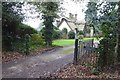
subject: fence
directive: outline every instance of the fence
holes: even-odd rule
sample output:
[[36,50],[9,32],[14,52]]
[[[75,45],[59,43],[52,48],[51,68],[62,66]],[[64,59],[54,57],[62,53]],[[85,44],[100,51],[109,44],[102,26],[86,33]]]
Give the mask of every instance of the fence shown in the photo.
[[93,44],[94,39],[90,39],[92,40],[86,41],[82,42],[84,41],[79,41],[78,48],[78,58],[79,60],[81,56],[82,58],[82,55],[91,53],[95,51],[95,47],[94,49]]

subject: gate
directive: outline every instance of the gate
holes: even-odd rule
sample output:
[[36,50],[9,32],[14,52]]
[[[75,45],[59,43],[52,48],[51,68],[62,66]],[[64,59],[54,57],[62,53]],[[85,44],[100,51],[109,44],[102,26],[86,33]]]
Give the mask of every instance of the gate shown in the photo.
[[90,39],[92,40],[84,41],[79,41],[78,46],[78,59],[81,59],[79,58],[86,54],[89,54],[95,51],[95,47],[94,49],[93,44],[94,39]]

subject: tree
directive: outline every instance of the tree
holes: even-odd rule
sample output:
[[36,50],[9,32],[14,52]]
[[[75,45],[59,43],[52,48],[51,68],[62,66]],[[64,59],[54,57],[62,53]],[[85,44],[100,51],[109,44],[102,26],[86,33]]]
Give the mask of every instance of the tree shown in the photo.
[[45,26],[44,31],[45,29],[44,33],[44,35],[45,41],[47,46],[51,46],[52,45],[53,35],[53,23],[54,21],[57,16],[58,7],[58,3],[54,2],[44,2],[37,4],[37,6],[40,10],[42,14],[42,19],[44,20],[43,23]]
[[118,12],[117,10],[118,14],[118,20],[117,31],[117,35],[116,39],[117,37],[116,46],[116,50],[117,54],[116,52],[117,56],[117,59],[116,57],[117,61],[120,61],[120,2],[119,0],[118,7]]
[[[117,9],[117,5],[119,8],[118,2],[102,2],[98,4],[97,3],[89,2],[88,5],[88,9],[86,11],[86,19],[87,25],[88,25],[94,28],[94,30],[96,30],[98,27],[100,31],[101,29],[104,38],[100,41],[99,50],[98,49],[99,54],[98,63],[97,63],[100,68],[102,69],[104,66],[114,64],[112,63],[116,63],[119,56],[118,52],[119,46],[119,34],[118,36],[119,32],[119,15],[120,17],[119,12],[120,12],[118,7]],[[99,14],[96,13],[98,12]],[[93,32],[95,33],[95,31]]]
[[60,28],[54,26],[53,30],[54,28],[53,35],[53,39],[58,39],[62,38],[62,31],[58,29]]
[[17,30],[15,30],[19,27],[17,27],[22,20],[23,18],[24,17],[19,15],[22,14],[17,12],[21,12],[19,10],[17,11],[14,10],[18,7],[20,8],[22,5],[22,3],[10,2],[3,2],[2,5],[2,39],[3,45],[2,43],[3,49],[4,49],[8,50],[12,48],[11,47],[12,43],[11,43],[15,37],[16,35],[15,34]]
[[[86,29],[84,31],[85,32],[85,35],[87,33],[88,29],[90,29],[89,27],[93,27],[94,33],[93,34],[95,34],[96,26],[97,26],[97,3],[94,2],[88,2],[88,5],[87,6],[88,9],[85,11],[86,15],[85,15],[86,26],[85,26]],[[90,26],[88,27],[88,26]],[[86,27],[87,27],[87,28]]]
[[75,32],[73,31],[69,31],[68,34],[68,38],[70,39],[74,39],[75,37]]
[[105,5],[101,4],[98,6],[102,6],[104,7],[99,8],[100,15],[99,16],[99,20],[100,28],[103,34],[103,38],[104,36],[103,40],[100,41],[99,53],[98,66],[100,66],[102,68],[107,65],[112,65],[110,64],[116,63],[117,59],[116,61],[118,54],[117,50],[118,48],[118,40],[117,33],[118,35],[117,27],[118,17],[120,17],[116,14],[118,14],[117,9],[117,4],[119,3],[113,2],[108,2],[104,3],[104,4]]
[[24,3],[18,2],[3,2],[2,5],[2,44],[3,42],[2,47],[3,51],[6,50],[13,50],[13,43],[14,43],[19,39],[24,39],[26,34],[38,33],[34,30],[34,29],[29,26],[22,23],[23,20],[25,16],[24,15],[22,12],[22,7]]

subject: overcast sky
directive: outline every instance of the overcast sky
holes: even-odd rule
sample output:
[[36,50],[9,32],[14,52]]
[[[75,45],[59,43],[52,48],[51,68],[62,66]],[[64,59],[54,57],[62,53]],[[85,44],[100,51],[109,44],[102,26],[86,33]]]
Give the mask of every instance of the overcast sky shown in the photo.
[[78,2],[74,2],[71,0],[65,0],[64,4],[63,2],[63,6],[66,10],[67,8],[66,15],[67,16],[70,14],[68,13],[78,14],[78,19],[80,20],[84,20],[85,15],[84,11],[88,8],[86,8],[87,2],[81,2],[83,3]]
[[[63,4],[61,5],[64,9],[65,7],[66,12],[65,10],[65,16],[68,17],[69,15],[69,13],[76,14],[77,14],[78,17],[76,18],[80,21],[84,21],[85,15],[84,10],[85,12],[86,8],[87,2],[81,2],[83,3],[78,2],[74,2],[71,0],[64,0]],[[40,26],[38,25],[43,21],[38,18],[32,18],[34,19],[30,18],[28,19],[27,20],[27,21],[22,22],[24,23],[31,26],[32,27],[36,29]],[[24,15],[29,16],[36,17],[34,16],[38,15],[38,13],[34,11],[33,10],[34,14],[32,14],[28,11],[26,10],[29,8],[34,6],[26,5],[28,6],[25,6],[23,7],[24,11],[26,14]],[[34,9],[33,7],[32,9]]]

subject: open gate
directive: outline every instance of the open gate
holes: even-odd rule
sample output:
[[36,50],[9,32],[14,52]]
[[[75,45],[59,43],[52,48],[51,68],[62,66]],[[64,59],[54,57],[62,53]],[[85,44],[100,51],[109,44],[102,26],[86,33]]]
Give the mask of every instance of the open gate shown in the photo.
[[88,54],[89,54],[95,51],[95,48],[93,47],[94,41],[94,39],[89,40],[85,41],[80,40],[79,42],[78,35],[78,31],[76,27],[75,30],[76,31],[75,34],[75,42],[74,55],[74,62],[73,60],[74,64],[77,64],[77,62],[83,55]]
[[95,48],[93,46],[94,39],[90,39],[92,40],[84,41],[79,41],[78,44],[78,60],[81,56],[82,58],[82,55],[89,54],[95,51]]
[[77,61],[84,55],[86,55],[94,52],[95,50],[94,46],[93,48],[94,43],[94,39],[90,39],[92,40],[83,41],[79,40],[81,41],[77,40],[76,40],[75,44],[74,55],[74,64],[77,64]]

